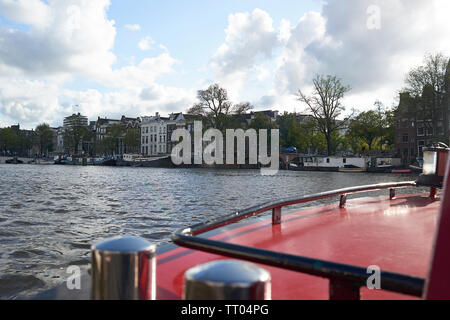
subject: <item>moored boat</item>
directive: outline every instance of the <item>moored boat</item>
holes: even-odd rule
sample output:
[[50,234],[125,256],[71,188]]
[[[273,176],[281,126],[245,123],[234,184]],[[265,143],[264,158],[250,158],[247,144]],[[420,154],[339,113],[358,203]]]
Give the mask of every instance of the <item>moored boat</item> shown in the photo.
[[54,164],[65,165],[92,165],[111,166],[115,166],[116,164],[117,159],[114,157],[97,157],[99,158],[79,157],[65,156],[63,157],[55,157]]
[[22,164],[24,163],[23,160],[21,160],[16,157],[14,157],[14,158],[6,160],[5,161],[6,164]]

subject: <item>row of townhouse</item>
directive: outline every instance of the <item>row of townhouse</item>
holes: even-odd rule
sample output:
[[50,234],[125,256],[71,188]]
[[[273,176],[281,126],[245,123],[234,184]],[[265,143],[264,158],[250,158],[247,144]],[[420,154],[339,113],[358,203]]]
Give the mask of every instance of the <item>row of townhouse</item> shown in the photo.
[[[139,153],[145,157],[161,156],[171,154],[172,150],[175,146],[177,142],[170,141],[173,133],[176,129],[187,129],[192,135],[194,130],[194,120],[200,120],[198,116],[191,115],[180,113],[172,113],[167,117],[161,116],[157,111],[154,116],[144,116],[135,118],[131,118],[123,116],[119,119],[102,118],[100,117],[95,121],[88,121],[88,118],[78,113],[64,118],[63,126],[55,129],[56,136],[55,140],[57,146],[56,151],[59,153],[69,153],[64,137],[70,129],[77,125],[85,127],[89,133],[89,139],[85,139],[79,143],[77,153],[86,153],[98,155],[107,153],[102,142],[112,137],[116,140],[113,155],[122,155],[128,153]],[[276,121],[278,111],[258,111],[243,115],[246,123],[250,123],[253,119],[256,113],[260,112],[268,116],[271,122]],[[129,139],[126,139],[127,134],[134,130],[137,135],[135,144],[131,145]],[[120,126],[120,134],[117,136],[117,127]]]

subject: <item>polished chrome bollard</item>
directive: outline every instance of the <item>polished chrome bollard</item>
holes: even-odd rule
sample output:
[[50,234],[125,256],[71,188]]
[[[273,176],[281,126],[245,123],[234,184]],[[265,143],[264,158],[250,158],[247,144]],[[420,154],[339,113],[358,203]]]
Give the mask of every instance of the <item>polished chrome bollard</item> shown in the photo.
[[193,267],[185,272],[183,299],[188,300],[271,300],[271,278],[269,272],[253,264],[245,262],[233,260],[220,260]]
[[144,239],[136,237],[117,237],[103,241],[92,246],[92,299],[99,300],[154,300],[156,293],[156,246]]

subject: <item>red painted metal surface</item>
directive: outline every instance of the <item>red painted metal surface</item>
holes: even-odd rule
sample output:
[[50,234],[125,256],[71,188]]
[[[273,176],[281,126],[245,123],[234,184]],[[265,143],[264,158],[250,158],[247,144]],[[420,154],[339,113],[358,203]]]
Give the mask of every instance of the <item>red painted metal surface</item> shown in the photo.
[[[387,197],[365,198],[349,201],[340,209],[338,203],[317,208],[307,209],[297,212],[283,215],[281,224],[272,224],[271,215],[264,220],[254,220],[234,229],[224,228],[222,233],[204,236],[218,240],[286,253],[366,267],[376,265],[385,270],[425,278],[427,274],[440,202],[425,195],[400,195],[391,200]],[[157,278],[158,284],[157,299],[180,299],[182,290],[184,272],[193,266],[224,257],[184,248],[177,248],[158,256]],[[272,267],[260,265],[272,274],[272,299],[329,299],[329,281],[325,279]],[[360,299],[413,299],[414,297],[381,290],[371,290],[363,287],[360,291]],[[341,290],[336,285],[335,290]]]
[[399,169],[395,170],[395,169],[390,172],[395,173],[410,173],[413,172],[409,169]]
[[426,285],[424,298],[429,299],[450,299],[450,158],[448,161],[446,177],[444,182],[445,192],[443,196],[438,225],[435,237],[432,257],[428,279]]

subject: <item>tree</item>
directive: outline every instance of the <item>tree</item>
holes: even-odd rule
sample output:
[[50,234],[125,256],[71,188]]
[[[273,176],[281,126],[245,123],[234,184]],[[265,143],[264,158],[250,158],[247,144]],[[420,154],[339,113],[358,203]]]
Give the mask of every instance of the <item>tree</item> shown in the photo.
[[64,144],[66,151],[73,154],[77,154],[79,151],[79,147],[81,143],[82,146],[84,141],[88,141],[90,138],[90,134],[88,129],[82,122],[80,118],[75,117],[71,120],[71,124],[65,128],[63,134]]
[[291,114],[287,112],[283,112],[285,113],[277,117],[277,122],[280,134],[280,142],[281,146],[286,147],[293,147],[302,148],[300,147],[303,138],[301,132],[300,125],[297,121],[296,114]]
[[123,138],[123,141],[125,145],[126,151],[126,152],[135,153],[139,153],[140,147],[140,138],[141,138],[139,129],[135,128],[131,128],[127,130],[127,132]]
[[31,136],[26,135],[21,131],[11,127],[1,129],[0,134],[0,150],[7,154],[8,152],[17,153],[28,154],[31,148],[32,144]]
[[332,152],[332,139],[333,133],[342,127],[346,124],[344,121],[338,121],[337,119],[345,109],[341,104],[341,100],[344,96],[344,94],[350,90],[350,86],[344,86],[339,78],[330,75],[326,76],[318,75],[313,79],[314,92],[309,97],[300,90],[298,92],[298,100],[306,104],[309,112],[310,112],[316,121],[317,129],[324,134],[327,145],[327,153],[329,156]]
[[267,144],[268,150],[271,146],[271,137],[270,130],[275,128],[275,124],[271,123],[270,117],[265,115],[262,113],[255,113],[255,115],[248,126],[248,129],[252,129],[256,130],[258,137],[258,141],[260,141],[260,129],[264,129],[268,130],[267,139]]
[[197,97],[199,102],[193,105],[187,112],[188,114],[197,115],[202,115],[206,119],[208,124],[212,127],[221,130],[225,129],[224,128],[223,124],[225,116],[229,114],[231,110],[232,105],[228,98],[228,95],[226,89],[221,88],[218,84],[214,84],[209,86],[206,90],[198,90]]
[[355,117],[351,122],[347,133],[349,137],[356,140],[360,140],[366,144],[369,151],[372,150],[375,141],[380,138],[383,134],[383,127],[380,116],[379,112],[374,110],[370,110],[365,112],[362,112]]
[[274,125],[271,123],[270,118],[262,113],[255,113],[255,115],[248,127],[252,129],[258,130],[263,129],[267,129],[269,130],[274,128]]
[[360,113],[352,119],[348,128],[346,135],[347,142],[355,152],[360,152],[364,147],[369,151],[376,149],[382,150],[387,141],[388,147],[394,143],[394,117],[393,110],[386,109],[381,102],[377,101],[375,103],[375,109],[366,111]]
[[107,135],[106,139],[110,139],[111,140],[109,144],[108,145],[110,148],[111,154],[113,154],[118,151],[119,141],[119,139],[123,137],[125,133],[125,126],[122,124],[114,124],[108,128]]
[[232,110],[232,113],[237,115],[241,115],[245,114],[249,111],[253,109],[253,104],[252,106],[250,102],[242,102],[235,105]]
[[53,146],[52,145],[54,134],[49,125],[45,123],[41,123],[43,124],[38,125],[35,130],[35,143],[38,146],[40,154],[43,154],[49,152],[47,151],[52,151]]
[[406,87],[404,91],[409,92],[413,96],[420,97],[425,86],[429,85],[434,93],[443,93],[445,86],[445,77],[447,65],[449,58],[439,53],[433,54],[429,54],[424,57],[424,65],[412,69],[408,74],[406,78]]

